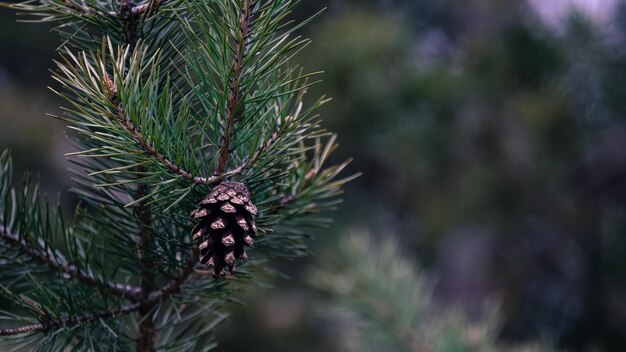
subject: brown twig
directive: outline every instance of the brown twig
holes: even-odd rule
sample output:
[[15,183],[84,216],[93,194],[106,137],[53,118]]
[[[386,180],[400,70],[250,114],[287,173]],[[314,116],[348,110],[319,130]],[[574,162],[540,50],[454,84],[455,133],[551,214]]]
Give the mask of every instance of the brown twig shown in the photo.
[[[249,158],[232,171],[224,172],[231,152],[231,145],[234,138],[234,123],[242,118],[243,107],[241,107],[242,94],[240,85],[243,73],[243,62],[247,54],[250,28],[253,15],[254,0],[244,0],[240,21],[240,34],[231,71],[229,94],[226,112],[227,122],[220,144],[218,164],[213,175],[208,177],[195,175],[179,166],[160,152],[144,138],[139,129],[132,121],[127,118],[118,98],[116,87],[107,74],[104,78],[110,102],[116,107],[116,118],[125,128],[146,153],[154,158],[173,173],[195,184],[206,185],[217,183],[224,179],[237,175],[251,167],[265,151],[275,143],[279,136],[280,129],[270,137],[266,143]],[[152,0],[146,3],[132,7],[126,2],[122,2],[122,7],[127,5],[127,10],[120,11],[126,20],[131,22],[136,14],[147,13],[146,11],[155,11],[165,0]],[[127,32],[135,27],[127,23],[126,28]],[[127,36],[127,41],[133,39],[133,34],[129,32]]]
[[196,184],[200,184],[209,185],[218,182],[224,178],[239,173],[235,170],[221,176],[214,176],[208,177],[196,176],[180,167],[173,162],[161,153],[152,145],[145,140],[139,130],[131,121],[127,119],[123,110],[119,105],[117,108],[117,119],[126,129],[132,136],[135,141],[142,147],[147,154],[153,157],[172,172],[172,173],[177,174],[183,178]]
[[139,129],[132,121],[128,119],[118,99],[116,88],[107,74],[104,78],[107,84],[107,88],[110,102],[116,106],[116,117],[119,123],[125,128],[135,141],[135,142],[141,146],[145,153],[154,158],[173,173],[178,175],[187,180],[196,184],[207,185],[213,184],[222,180],[240,173],[244,170],[245,164],[229,172],[219,175],[214,175],[209,177],[197,176],[177,165],[167,157],[161,153],[151,144],[144,138]]
[[36,332],[41,332],[61,328],[68,328],[96,321],[102,319],[109,318],[134,312],[140,309],[143,305],[143,303],[134,303],[116,309],[97,312],[82,316],[77,316],[62,318],[14,328],[0,329],[0,336],[5,336],[18,335]]
[[231,151],[231,145],[235,135],[235,122],[241,119],[245,109],[242,102],[243,94],[241,85],[243,76],[243,66],[248,48],[248,42],[251,25],[251,21],[253,16],[252,11],[254,4],[254,0],[243,0],[240,17],[239,34],[236,45],[234,58],[229,79],[229,93],[226,110],[226,123],[220,143],[219,157],[216,169],[216,175],[220,175],[224,173]]
[[[178,292],[193,272],[197,261],[198,251],[195,247],[187,264],[181,268],[178,276],[159,288],[155,288],[152,268],[154,264],[150,257],[154,244],[150,231],[151,211],[149,206],[140,203],[137,208],[140,225],[138,236],[139,257],[142,267],[141,288],[119,284],[101,279],[79,269],[59,254],[38,249],[21,237],[8,231],[4,226],[0,225],[0,238],[17,247],[25,254],[57,271],[68,275],[89,287],[103,286],[116,295],[130,300],[134,303],[114,309],[96,312],[81,316],[67,317],[19,327],[0,330],[0,336],[16,335],[72,327],[111,317],[138,312],[139,329],[137,339],[137,351],[154,351],[154,325],[151,318],[152,310],[157,303]],[[144,139],[139,130],[126,116],[120,104],[115,86],[109,76],[104,77],[110,101],[115,105],[117,119],[145,151],[164,165],[171,171],[195,183],[202,184],[210,184],[243,171],[244,164],[230,172],[208,177],[195,176],[179,167],[161,153]],[[135,7],[130,0],[121,0],[119,13],[122,17],[127,42],[132,53],[138,41],[137,30],[135,20],[137,15],[154,13],[165,0],[153,0]],[[72,9],[90,14],[96,13],[93,9],[79,6],[70,1],[66,0],[66,4]],[[138,195],[144,195],[148,191],[145,185],[138,185]]]
[[112,282],[96,277],[88,272],[80,269],[73,264],[69,263],[60,253],[53,253],[45,251],[30,243],[20,235],[11,232],[2,225],[0,225],[0,239],[4,240],[11,245],[18,248],[20,252],[30,257],[56,271],[67,275],[88,287],[104,287],[111,293],[117,296],[134,300],[139,299],[140,289],[136,287]]
[[151,292],[149,295],[145,296],[138,302],[124,306],[118,309],[102,311],[82,316],[62,318],[25,326],[0,330],[0,336],[4,336],[25,334],[35,332],[47,331],[59,328],[67,328],[91,322],[98,320],[136,312],[145,309],[149,309],[159,302],[170,297],[173,294],[179,292],[182,286],[193,272],[194,267],[198,261],[198,251],[195,247],[186,265],[181,269],[178,277],[171,280],[159,289]]
[[116,117],[118,121],[129,133],[132,137],[142,148],[147,154],[154,158],[173,173],[179,175],[184,179],[199,185],[209,185],[217,183],[227,178],[240,174],[244,171],[252,167],[257,160],[272,146],[277,142],[283,131],[281,125],[277,129],[268,139],[253,155],[242,162],[238,167],[227,172],[220,172],[219,167],[211,177],[197,176],[179,166],[160,152],[144,138],[139,129],[132,121],[127,118],[123,109],[117,97],[117,92],[115,86],[108,75],[103,78],[106,82],[110,102],[116,106]]
[[[151,231],[152,211],[151,207],[144,198],[150,191],[148,185],[140,182],[137,187],[137,193],[135,199],[141,199],[136,207],[139,230],[137,237],[137,254],[141,269],[141,295],[142,303],[139,308],[136,318],[138,325],[136,339],[136,352],[155,352],[155,335],[156,331],[154,321],[153,304],[148,303],[149,294],[154,288],[154,276],[155,264],[151,257],[155,247],[155,242]],[[132,11],[136,8],[131,0],[121,0],[119,13],[124,27],[125,40],[132,55],[138,43],[140,36],[138,29],[143,24],[136,21],[139,15]],[[115,101],[118,114],[121,110],[117,93],[113,84],[107,76],[106,82],[110,92],[111,101]],[[138,166],[136,170],[138,175],[142,175],[145,171],[144,166]],[[128,122],[124,115],[124,122]]]

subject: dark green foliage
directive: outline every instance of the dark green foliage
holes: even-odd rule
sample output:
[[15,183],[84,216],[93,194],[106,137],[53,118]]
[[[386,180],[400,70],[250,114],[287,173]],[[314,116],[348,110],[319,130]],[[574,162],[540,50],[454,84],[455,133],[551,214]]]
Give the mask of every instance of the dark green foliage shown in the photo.
[[[67,102],[59,119],[67,123],[76,151],[69,154],[73,169],[74,191],[82,200],[73,222],[66,225],[60,212],[51,210],[36,190],[29,190],[28,182],[16,191],[11,184],[11,162],[7,152],[1,154],[0,245],[3,255],[0,265],[1,292],[10,303],[3,316],[7,326],[28,325],[28,337],[16,340],[40,350],[130,350],[135,339],[137,350],[207,350],[213,347],[212,328],[225,317],[220,307],[233,300],[232,294],[242,283],[254,283],[265,270],[264,259],[276,256],[296,257],[306,254],[306,227],[324,225],[328,222],[317,214],[334,208],[341,186],[352,178],[336,179],[347,163],[333,166],[324,165],[336,146],[334,136],[319,127],[315,110],[327,100],[321,99],[309,106],[302,105],[312,75],[289,65],[289,59],[308,43],[293,33],[308,21],[293,24],[286,19],[298,1],[286,0],[258,1],[150,1],[144,2],[64,1],[30,1],[9,6],[33,14],[36,21],[55,22],[64,42],[52,77],[61,85],[55,92]],[[191,232],[194,223],[188,215],[211,188],[227,178],[244,183],[258,209],[259,241],[247,264],[238,264],[237,281],[216,280],[201,270]],[[4,335],[15,335],[13,330],[2,330]]]

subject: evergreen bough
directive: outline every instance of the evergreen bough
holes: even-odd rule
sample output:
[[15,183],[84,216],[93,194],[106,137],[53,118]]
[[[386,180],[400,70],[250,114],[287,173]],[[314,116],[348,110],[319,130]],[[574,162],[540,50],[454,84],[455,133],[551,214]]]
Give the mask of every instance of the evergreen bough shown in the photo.
[[[320,128],[316,110],[327,101],[324,97],[305,107],[302,99],[317,73],[308,74],[288,61],[309,42],[293,33],[308,22],[296,23],[286,20],[298,0],[150,0],[146,2],[86,0],[40,0],[3,5],[33,15],[33,21],[54,23],[64,42],[52,77],[60,84],[55,92],[67,102],[62,114],[56,117],[66,122],[76,151],[70,154],[75,192],[82,200],[70,225],[57,209],[53,209],[27,178],[21,187],[13,187],[10,154],[5,150],[0,157],[0,293],[5,301],[0,310],[0,343],[13,349],[68,350],[206,351],[215,346],[212,330],[225,316],[221,309],[241,284],[257,282],[258,276],[269,273],[264,260],[273,257],[297,257],[306,254],[307,227],[327,224],[318,214],[333,208],[343,185],[355,176],[337,178],[348,162],[326,167],[328,158],[336,147],[335,136]],[[244,184],[258,210],[256,224],[259,233],[247,263],[237,263],[236,280],[216,279],[199,263],[198,246],[190,231],[198,223],[189,216],[206,195],[224,181]]]

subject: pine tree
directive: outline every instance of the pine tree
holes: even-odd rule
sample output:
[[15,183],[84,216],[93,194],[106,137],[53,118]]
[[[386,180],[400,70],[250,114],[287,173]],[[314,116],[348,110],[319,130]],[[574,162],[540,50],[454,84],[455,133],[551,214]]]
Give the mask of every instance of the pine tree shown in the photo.
[[[237,288],[269,272],[264,263],[268,257],[298,257],[306,254],[307,227],[327,224],[318,214],[334,208],[342,186],[353,177],[337,178],[348,162],[326,167],[328,159],[336,147],[334,136],[320,127],[316,110],[328,100],[323,97],[306,107],[303,100],[317,73],[307,73],[288,62],[309,43],[293,33],[309,22],[293,23],[287,19],[298,0],[152,0],[136,3],[131,0],[38,0],[3,5],[33,15],[33,21],[54,22],[64,42],[52,76],[59,84],[52,90],[66,101],[63,112],[56,117],[66,122],[76,151],[70,154],[75,193],[82,199],[71,224],[26,179],[21,187],[13,187],[10,154],[5,150],[0,157],[0,293],[7,303],[0,310],[0,342],[16,349],[69,350],[206,351],[216,345],[211,331],[225,316],[221,309]],[[236,217],[224,217],[224,227],[233,231],[233,242],[225,231],[214,234],[197,212],[214,209],[201,202],[236,183],[239,197],[219,209]],[[219,235],[221,242],[213,248],[210,257],[224,261],[209,263],[204,242]],[[244,257],[241,247],[256,232],[254,247]],[[215,265],[209,271],[203,263]],[[235,220],[241,228],[235,231]]]

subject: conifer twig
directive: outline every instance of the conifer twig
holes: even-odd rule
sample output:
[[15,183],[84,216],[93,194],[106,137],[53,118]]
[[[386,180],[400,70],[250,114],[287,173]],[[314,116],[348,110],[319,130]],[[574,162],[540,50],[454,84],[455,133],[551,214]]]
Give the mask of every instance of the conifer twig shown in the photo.
[[67,328],[92,322],[100,319],[104,319],[136,312],[151,307],[161,301],[168,298],[173,294],[179,291],[182,286],[193,272],[194,267],[197,262],[198,251],[195,246],[187,264],[181,269],[178,277],[173,279],[156,291],[152,291],[149,295],[145,296],[138,302],[123,306],[117,309],[102,311],[80,316],[62,318],[40,323],[13,328],[0,329],[0,336],[4,336],[17,335],[51,330],[63,327]]
[[232,64],[231,73],[229,80],[229,93],[226,111],[226,125],[224,129],[220,145],[218,164],[216,170],[216,175],[220,175],[224,173],[231,151],[231,146],[235,133],[235,122],[241,119],[245,108],[242,103],[243,94],[241,90],[241,81],[243,77],[243,66],[245,58],[247,54],[251,21],[253,16],[252,9],[254,5],[254,0],[243,0],[240,17],[239,32],[235,50],[235,56]]
[[224,179],[238,174],[251,165],[250,161],[258,159],[264,149],[259,150],[248,162],[244,162],[238,167],[228,172],[207,177],[194,175],[176,164],[170,159],[160,152],[144,138],[139,129],[126,115],[119,101],[116,88],[107,74],[104,78],[107,84],[108,94],[109,101],[116,106],[116,117],[119,123],[125,128],[135,141],[141,146],[144,151],[173,173],[178,175],[187,180],[199,185],[208,185],[216,183]]
[[135,312],[144,306],[144,303],[136,303],[132,304],[126,305],[116,309],[106,310],[80,316],[74,316],[56,319],[48,321],[14,328],[0,329],[0,336],[6,336],[26,334],[31,333],[48,331],[60,328],[69,328],[103,319],[110,318]]
[[[13,280],[34,268],[42,268],[52,288],[40,287],[37,282],[10,282],[6,294],[12,304],[26,308],[23,314],[4,312],[5,319],[25,325],[0,329],[0,337],[32,333],[32,340],[54,349],[65,341],[56,338],[62,335],[75,346],[112,343],[111,348],[130,349],[130,337],[137,352],[154,352],[157,348],[175,350],[210,346],[214,324],[223,318],[213,307],[228,300],[233,289],[227,282],[195,281],[201,247],[189,240],[188,213],[194,184],[211,187],[226,179],[239,176],[254,192],[250,197],[270,206],[259,213],[259,223],[278,226],[282,221],[289,230],[265,242],[270,252],[259,257],[304,255],[304,237],[298,228],[325,223],[320,217],[305,219],[308,214],[332,209],[341,186],[350,179],[334,180],[347,163],[322,169],[322,164],[335,147],[333,137],[324,149],[310,153],[309,139],[318,140],[326,135],[308,115],[322,104],[315,104],[298,119],[309,75],[294,76],[295,68],[282,69],[308,41],[287,37],[302,26],[284,21],[298,0],[181,1],[155,0],[63,0],[41,1],[24,0],[13,8],[29,11],[43,22],[60,21],[59,31],[70,48],[54,75],[66,92],[57,94],[70,102],[63,117],[75,134],[78,151],[72,154],[86,157],[77,163],[86,171],[77,176],[77,193],[93,207],[74,223],[95,236],[84,236],[57,230],[64,220],[59,213],[57,223],[50,223],[40,205],[38,191],[32,192],[26,187],[18,202],[10,198],[15,193],[10,183],[11,159],[0,154],[0,224],[16,222],[20,227],[0,227],[0,244],[19,258],[18,263],[7,262],[2,279]],[[196,160],[205,149],[210,142],[209,166]],[[55,233],[61,233],[68,250],[56,250]],[[13,265],[26,264],[23,271],[13,271]],[[196,309],[195,302],[216,302]],[[246,275],[240,279],[252,283],[255,277]],[[216,316],[214,320],[206,319],[205,311]],[[34,292],[33,300],[20,293]],[[295,103],[299,104],[293,115],[289,115]],[[89,252],[102,259],[90,260]],[[125,323],[132,323],[131,332]]]
[[58,272],[65,274],[89,287],[104,287],[111,293],[117,296],[134,300],[138,299],[141,290],[137,287],[112,282],[96,277],[91,274],[80,269],[73,264],[69,263],[61,254],[42,250],[27,241],[21,236],[10,231],[2,225],[0,225],[0,239],[4,240],[11,245],[18,248],[20,252]]
[[[137,255],[141,266],[141,274],[140,285],[142,304],[139,308],[136,319],[138,324],[136,340],[136,350],[139,352],[150,352],[155,351],[155,333],[156,331],[152,311],[153,305],[147,302],[150,293],[154,288],[154,275],[155,263],[152,259],[152,253],[155,247],[155,242],[151,232],[152,212],[151,206],[143,199],[149,192],[149,188],[147,184],[139,183],[137,189],[136,199],[141,199],[137,205],[137,219],[139,227],[137,246],[138,246],[138,251]],[[125,39],[131,53],[135,50],[140,37],[137,21],[137,15],[133,11],[135,8],[131,0],[120,0],[120,14],[125,33]],[[120,112],[120,106],[117,95],[111,95],[116,102],[116,110]],[[140,175],[145,171],[143,166],[137,166],[137,174]],[[107,79],[107,85],[111,79]],[[111,88],[111,93],[115,91]],[[153,4],[150,0],[149,5]]]
[[122,124],[135,140],[144,150],[146,153],[154,158],[173,173],[177,174],[183,178],[196,184],[210,185],[230,176],[240,173],[239,168],[225,174],[218,176],[214,176],[206,177],[194,175],[176,164],[157,150],[154,146],[147,142],[137,127],[128,119],[126,117],[122,107],[118,105],[117,108],[117,119]]

